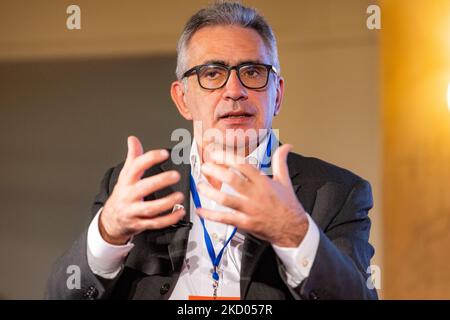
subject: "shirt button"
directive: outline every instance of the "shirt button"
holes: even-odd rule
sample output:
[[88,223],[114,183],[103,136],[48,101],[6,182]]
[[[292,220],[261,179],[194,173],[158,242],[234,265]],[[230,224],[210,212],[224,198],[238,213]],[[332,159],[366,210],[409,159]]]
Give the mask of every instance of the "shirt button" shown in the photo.
[[170,288],[170,284],[168,283],[166,283],[162,285],[160,289],[160,294],[162,295],[166,294],[169,290]]
[[217,241],[218,237],[219,236],[215,233],[213,233],[212,236],[213,240],[216,241]]
[[309,264],[309,263],[308,259],[304,258],[303,258],[301,262],[301,265],[306,268]]
[[258,167],[259,166],[259,162],[257,158],[250,156],[248,157],[246,162],[251,165],[255,167]]

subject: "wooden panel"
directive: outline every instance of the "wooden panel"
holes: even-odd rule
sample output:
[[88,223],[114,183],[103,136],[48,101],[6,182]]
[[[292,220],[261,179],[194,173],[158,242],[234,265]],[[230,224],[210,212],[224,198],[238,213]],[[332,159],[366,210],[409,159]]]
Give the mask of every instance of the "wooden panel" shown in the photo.
[[450,77],[450,0],[433,1],[419,0],[382,1],[382,35],[381,39],[383,66],[384,175],[384,221],[385,243],[384,293],[386,298],[450,298],[449,250],[450,241],[450,113],[446,103],[446,92]]

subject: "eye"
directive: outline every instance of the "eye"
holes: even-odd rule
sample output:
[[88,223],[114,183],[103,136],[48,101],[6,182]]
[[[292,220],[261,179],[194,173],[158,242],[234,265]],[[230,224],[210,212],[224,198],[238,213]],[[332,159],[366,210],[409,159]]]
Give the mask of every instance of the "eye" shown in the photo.
[[243,76],[250,78],[255,78],[261,76],[261,72],[260,68],[256,67],[247,67],[243,72]]
[[217,78],[219,76],[219,72],[216,70],[212,70],[205,72],[204,76],[211,79]]
[[228,71],[221,69],[223,68],[215,67],[208,67],[201,71],[201,76],[203,79],[212,80],[222,79],[222,78],[226,73]]

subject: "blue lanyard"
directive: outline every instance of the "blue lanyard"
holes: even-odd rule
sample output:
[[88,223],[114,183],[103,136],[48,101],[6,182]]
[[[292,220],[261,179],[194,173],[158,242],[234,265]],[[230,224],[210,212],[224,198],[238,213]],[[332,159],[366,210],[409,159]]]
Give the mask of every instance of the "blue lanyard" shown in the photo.
[[267,146],[266,150],[265,155],[261,164],[261,169],[266,169],[271,167],[271,159],[272,145],[271,147],[272,139],[272,135],[270,131],[269,134]]
[[[217,268],[222,258],[225,249],[237,231],[236,226],[233,230],[232,233],[225,243],[217,256],[216,256],[214,248],[209,234],[206,228],[204,218],[200,217],[200,220],[202,224],[204,233],[204,237],[208,252],[210,258],[214,268],[212,276],[215,281],[219,281],[219,276],[217,272]],[[190,173],[190,186],[193,199],[195,205],[197,209],[202,207],[196,186],[194,179]]]
[[[219,281],[219,276],[217,270],[218,265],[219,265],[223,255],[225,249],[237,231],[236,226],[233,230],[230,236],[226,241],[224,245],[217,256],[216,256],[214,248],[212,243],[211,238],[206,228],[204,218],[200,217],[200,220],[202,224],[204,233],[204,238],[208,253],[210,258],[213,265],[213,271],[212,276],[215,281]],[[194,204],[197,209],[202,208],[201,202],[193,176],[190,173],[190,187]],[[265,156],[269,159],[269,162],[261,164],[261,168],[266,168],[270,167],[271,149],[271,133],[269,132],[267,147]]]

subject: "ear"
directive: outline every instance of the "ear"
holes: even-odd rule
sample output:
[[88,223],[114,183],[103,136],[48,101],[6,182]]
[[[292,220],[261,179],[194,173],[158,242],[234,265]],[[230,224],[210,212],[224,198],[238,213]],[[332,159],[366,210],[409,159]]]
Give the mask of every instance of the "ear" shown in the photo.
[[182,81],[176,80],[171,85],[171,95],[172,99],[176,106],[180,114],[187,120],[192,120],[193,118],[191,113],[186,103],[185,89],[184,85]]
[[276,101],[275,105],[274,116],[276,116],[280,113],[281,109],[281,107],[284,95],[284,78],[280,76],[278,77],[277,86],[277,92]]

